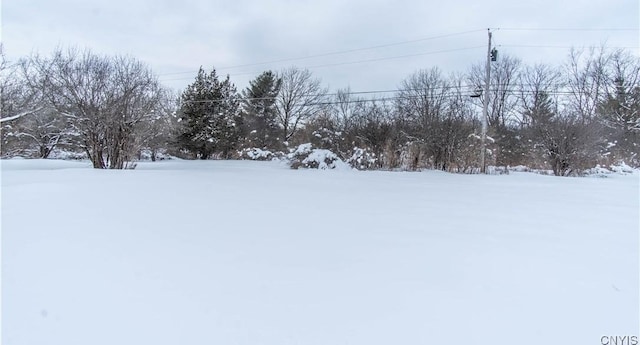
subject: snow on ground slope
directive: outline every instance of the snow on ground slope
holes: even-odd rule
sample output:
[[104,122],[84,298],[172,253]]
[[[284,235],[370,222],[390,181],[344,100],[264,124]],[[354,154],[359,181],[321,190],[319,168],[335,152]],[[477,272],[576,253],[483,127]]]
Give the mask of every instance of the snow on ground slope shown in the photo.
[[2,343],[6,345],[57,344],[63,345],[262,344],[599,344],[603,335],[638,335],[639,313],[639,175],[604,178],[560,178],[523,173],[499,176],[457,175],[434,172],[417,173],[291,170],[277,162],[175,161],[141,164],[133,171],[92,170],[86,162],[2,160]]

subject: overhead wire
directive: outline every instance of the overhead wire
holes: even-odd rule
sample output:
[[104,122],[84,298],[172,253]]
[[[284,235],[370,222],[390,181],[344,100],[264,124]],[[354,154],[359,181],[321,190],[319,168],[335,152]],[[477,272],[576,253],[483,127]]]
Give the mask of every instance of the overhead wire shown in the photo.
[[[574,48],[577,46],[572,46],[550,45],[534,45],[512,44],[502,44],[499,46],[504,47],[526,48],[558,48],[567,49]],[[640,46],[607,46],[607,48],[616,49],[636,49],[640,48]]]
[[[358,48],[330,52],[298,57],[278,59],[267,61],[221,67],[217,70],[224,70],[249,67],[277,63],[311,59],[314,58],[346,54],[356,52],[403,45],[431,40],[457,36],[487,30],[485,29],[475,29],[447,34],[432,36],[416,39],[390,43]],[[638,31],[638,28],[537,28],[531,27],[527,28],[505,27],[488,28],[492,30],[517,31],[598,31],[602,32],[611,31]],[[173,72],[157,74],[159,77],[173,75],[187,74],[197,72],[197,70],[189,70],[191,71]],[[539,46],[530,45],[530,47],[566,48],[571,46]],[[621,48],[638,48],[636,47],[618,47]],[[388,58],[381,59],[372,61],[380,61]],[[363,61],[357,61],[352,63],[357,63]],[[169,79],[172,80],[182,80],[180,79]],[[334,64],[329,64],[326,66],[331,66]],[[399,57],[389,57],[392,58],[401,58]],[[322,67],[323,65],[314,67]],[[419,57],[419,54],[414,55]],[[519,45],[524,47],[526,45]]]
[[[365,47],[322,53],[299,57],[277,59],[269,61],[236,65],[229,66],[218,68],[218,70],[223,70],[256,66],[270,64],[303,60],[322,57],[347,54],[355,52],[371,50],[409,44],[444,38],[453,37],[486,30],[487,29],[474,29],[470,30],[433,36],[425,37],[417,39],[396,42]],[[158,76],[169,75],[175,75],[193,73],[198,71],[190,70],[191,71],[164,73]]]
[[[318,68],[331,67],[356,64],[382,61],[398,59],[421,56],[431,55],[459,51],[477,49],[486,47],[483,45],[476,45],[467,47],[450,49],[411,54],[378,58],[358,60],[354,61],[341,62],[324,64],[308,66],[305,66],[306,69],[314,69]],[[243,72],[241,73],[228,73],[232,76],[253,75],[261,72]],[[171,81],[193,79],[192,75],[191,77],[186,77],[167,79],[162,79],[162,81]]]
[[[423,91],[426,89],[400,89],[351,92],[346,92],[341,94],[349,96],[356,95],[365,95],[391,93],[396,93],[395,95],[382,97],[370,98],[359,98],[337,99],[330,100],[327,98],[336,97],[341,93],[327,93],[303,95],[301,97],[312,98],[325,98],[321,101],[308,103],[307,106],[320,105],[327,105],[392,101],[406,99],[441,99],[464,98],[476,96],[475,86],[467,84],[460,86],[447,86],[433,87],[425,90],[430,91],[435,91],[447,89],[448,93],[441,92],[436,95],[414,94],[407,94],[402,92]],[[490,86],[491,93],[509,93],[516,96],[521,95],[530,95],[543,92],[550,96],[573,95],[574,91],[566,90],[562,90],[560,85],[552,85],[548,86],[542,90],[530,89],[524,87],[531,86],[535,84],[516,84],[506,88],[501,88],[495,85]],[[277,96],[269,97],[246,97],[241,96],[225,99],[213,99],[188,101],[185,103],[212,103],[230,101],[236,101],[240,102],[247,101],[274,100],[278,98]]]
[[503,27],[498,27],[496,28],[490,28],[493,30],[516,31],[598,31],[602,32],[611,31],[638,31],[640,28],[535,28],[531,27],[527,28]]
[[[640,28],[559,28],[561,27],[553,28],[545,28],[525,27],[521,28],[511,27],[496,27],[491,30],[506,31],[565,31],[602,32],[631,31],[639,32]],[[528,48],[550,48],[567,49],[574,48],[576,45],[565,45],[523,44],[500,44],[499,47]],[[636,49],[640,48],[639,46],[607,46],[607,48],[616,49]]]
[[[278,59],[267,61],[227,66],[220,67],[216,70],[225,70],[270,64],[302,60],[306,60],[314,58],[346,54],[356,52],[383,48],[403,45],[426,41],[462,35],[487,30],[485,29],[473,29],[471,30],[463,31],[447,34],[432,36],[416,39],[364,47],[316,54],[312,55],[288,58]],[[495,30],[514,31],[599,31],[603,32],[608,31],[637,31],[637,28],[531,28],[497,27],[489,29]],[[198,70],[189,70],[191,71],[173,72],[157,74],[159,77],[172,75],[191,74]],[[420,54],[411,55],[376,59],[370,59],[373,61],[383,61],[381,60],[413,56],[419,56]],[[530,46],[537,47],[564,48],[569,46]],[[344,64],[364,62],[368,62],[367,60],[357,61],[344,63]],[[325,66],[325,65],[313,66],[313,68]],[[636,47],[619,47],[622,48],[638,48]],[[333,64],[327,64],[326,66],[333,66]],[[172,80],[182,80],[180,79],[169,79]]]
[[[222,70],[240,68],[292,61],[312,59],[313,58],[347,54],[349,53],[402,45],[442,38],[450,37],[472,33],[486,30],[488,29],[475,29],[470,30],[441,35],[379,45],[324,53],[300,57],[279,59],[270,61],[237,65],[220,68],[216,70]],[[383,61],[451,52],[474,49],[485,48],[485,45],[472,46],[452,49],[439,50],[419,53],[384,57],[322,64],[308,66],[304,67],[310,69]],[[516,28],[510,27],[502,28],[489,28],[494,30],[517,31],[632,31],[638,29],[620,28]],[[524,48],[571,48],[571,46],[553,45],[502,44],[497,44],[494,37],[494,46],[501,47]],[[195,71],[186,71],[184,72],[179,72],[159,74],[161,81],[172,81],[192,79],[193,76],[165,79],[161,76],[181,75],[180,74],[192,73]],[[401,90],[383,90],[381,91],[375,91],[353,92],[349,95],[366,94],[378,94],[394,92],[398,92]],[[242,72],[240,73],[230,73],[231,76],[254,75],[261,72]],[[639,47],[610,47],[609,48],[636,49]],[[337,94],[327,94],[323,96],[334,96]],[[477,91],[473,90],[471,92],[475,93]],[[560,94],[558,91],[554,94]]]

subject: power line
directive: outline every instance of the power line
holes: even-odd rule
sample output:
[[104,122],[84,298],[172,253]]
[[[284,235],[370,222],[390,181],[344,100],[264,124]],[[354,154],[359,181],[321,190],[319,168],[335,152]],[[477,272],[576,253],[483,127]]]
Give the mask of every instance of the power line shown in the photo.
[[[477,86],[468,84],[459,86],[444,86],[427,88],[383,90],[350,92],[342,93],[348,96],[357,95],[365,95],[391,93],[397,93],[396,95],[373,98],[357,98],[342,100],[330,100],[326,99],[341,93],[329,93],[302,95],[302,97],[311,98],[326,98],[323,101],[310,103],[306,106],[317,105],[324,105],[343,104],[392,101],[396,100],[425,99],[431,100],[438,99],[467,98],[476,94],[475,87]],[[544,93],[549,96],[553,96],[574,95],[575,91],[559,89],[561,85],[552,85],[547,88],[541,89],[526,89],[525,86],[532,86],[535,84],[515,84],[506,89],[499,88],[500,85],[490,85],[490,89],[491,93],[508,93],[516,97],[523,95],[533,95],[539,93]],[[239,96],[226,99],[209,99],[188,101],[185,103],[212,103],[230,101],[236,101],[240,102],[245,101],[274,100],[279,96],[265,97],[245,97]],[[421,91],[435,91],[447,89],[436,95],[414,94],[402,94],[402,92]]]
[[[345,100],[326,100],[318,102],[311,102],[304,105],[305,106],[334,105],[347,104],[381,102],[381,103],[401,100],[424,99],[423,95],[397,95],[392,96],[373,98],[361,98]],[[470,93],[456,93],[452,94],[444,94],[433,97],[427,97],[428,100],[444,100],[460,98],[469,98],[474,94]],[[566,96],[571,95],[574,93],[566,91],[558,91],[556,92],[550,91],[545,93],[550,96]],[[211,100],[191,101],[187,103],[211,103],[228,101],[230,100]],[[534,94],[534,91],[530,91],[521,93],[529,95]],[[246,99],[239,98],[231,99],[232,101],[241,101]],[[274,98],[264,98],[264,100],[271,100]]]
[[354,61],[348,62],[335,63],[306,67],[308,68],[312,68],[329,67],[342,65],[362,63],[370,62],[374,62],[387,60],[404,58],[429,55],[443,53],[453,52],[457,51],[475,49],[485,47],[481,45],[479,46],[475,46],[460,48],[443,50],[421,53],[396,56],[382,58],[378,58],[363,60]]
[[[486,30],[485,28],[465,31],[398,42],[332,52],[318,54],[293,58],[288,58],[262,62],[237,65],[219,68],[218,70],[232,69],[270,64],[275,63],[310,59],[312,58],[346,54],[354,52],[370,50],[401,45],[467,34]],[[482,48],[485,46],[483,45],[433,51],[420,53],[367,59],[351,61],[346,61],[322,64],[303,67],[310,69],[348,65],[382,61],[429,55]],[[496,28],[496,30],[515,31],[586,31],[595,32],[618,31],[637,31],[637,29],[625,28],[519,28],[509,27],[507,28]],[[521,48],[554,48],[563,49],[572,48],[576,46],[556,45],[507,44],[496,45],[500,47]],[[179,72],[159,74],[160,80],[164,82],[193,79],[193,76],[164,79],[161,76],[167,76],[194,73],[194,71],[187,71],[183,72]],[[232,76],[255,75],[263,71],[253,72],[229,73]],[[361,92],[364,94],[397,92],[400,90],[385,90],[381,91],[371,91]],[[638,49],[638,46],[619,46],[617,47],[606,47],[614,49]]]
[[[483,48],[483,45],[482,45],[442,50],[413,54],[386,57],[360,60],[324,64],[308,66],[304,68],[311,69],[356,64],[363,63],[374,62],[405,58],[438,54]],[[498,47],[525,48],[544,48],[567,49],[573,48],[576,46],[548,45],[533,45],[511,44],[502,44]],[[188,77],[183,77],[166,79],[158,78],[163,82],[185,80],[193,79],[193,75]],[[258,71],[256,72],[252,72],[232,73],[231,76],[257,75],[263,71]],[[606,47],[613,49],[639,49],[639,46],[616,46],[614,47]],[[192,73],[190,72],[180,72],[183,73]],[[166,75],[168,74],[162,74],[159,76]]]
[[[280,59],[262,62],[236,65],[219,68],[217,70],[222,70],[239,68],[256,66],[269,64],[303,60],[321,57],[346,54],[356,52],[383,48],[409,44],[414,43],[462,35],[486,30],[484,29],[475,29],[473,30],[463,31],[459,32],[428,37],[410,40],[391,43],[372,46],[324,53],[300,57]],[[159,74],[159,76],[168,75],[177,75],[198,72],[191,69],[191,71],[177,72]]]
[[[363,95],[378,94],[402,92],[419,91],[428,90],[425,88],[408,88],[406,89],[376,90],[366,91],[333,92],[327,93],[303,95],[303,97],[325,97],[343,95],[351,96],[354,95]],[[473,93],[475,90],[475,85],[466,84],[464,85],[451,85],[431,87],[427,88],[431,91],[436,90],[453,90],[465,88],[474,88],[474,89],[468,92]],[[270,100],[278,98],[277,96],[265,97],[244,97],[243,96],[230,98],[233,100]],[[212,102],[223,101],[226,99],[219,99],[202,100],[194,101],[190,101],[195,103],[202,102]]]
[[[445,53],[482,48],[485,46],[479,45],[478,46],[474,46],[459,48],[426,52],[422,53],[404,55],[387,57],[370,59],[342,62],[333,63],[317,65],[309,66],[304,67],[310,69],[328,67],[333,67],[337,66],[381,61],[413,57],[422,56]],[[244,72],[242,73],[237,73],[229,74],[234,76],[249,75],[260,73],[261,72]],[[185,77],[168,79],[164,79],[161,81],[171,81],[193,79],[193,77]]]
[[512,28],[506,27],[508,28],[491,28],[495,30],[514,31],[594,31],[598,32],[615,31],[638,31],[638,28]]
[[[261,65],[311,59],[314,58],[345,54],[362,51],[371,50],[402,45],[462,35],[487,30],[486,29],[476,29],[446,34],[390,43],[352,49],[336,51],[305,56],[279,59],[267,61],[229,66],[219,68],[216,70],[223,70],[257,66]],[[602,32],[611,31],[638,31],[638,28],[521,28],[509,27],[505,28],[500,27],[496,28],[490,28],[495,30],[514,31],[598,31]],[[197,70],[191,70],[190,71],[163,73],[158,76],[178,75],[197,72]],[[636,48],[634,47],[620,47],[623,48]]]
[[[505,47],[526,48],[557,48],[566,49],[575,48],[575,44],[574,46],[548,45],[531,45],[509,44],[502,44],[504,45],[500,45],[500,47]],[[640,48],[639,46],[608,46],[605,48],[616,49],[636,49]]]

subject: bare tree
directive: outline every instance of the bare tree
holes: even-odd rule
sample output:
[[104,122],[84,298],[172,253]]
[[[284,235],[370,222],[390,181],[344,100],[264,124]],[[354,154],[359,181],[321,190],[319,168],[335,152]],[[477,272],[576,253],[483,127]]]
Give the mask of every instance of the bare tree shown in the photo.
[[562,113],[558,113],[544,118],[532,127],[533,139],[536,144],[536,147],[542,149],[542,156],[553,171],[556,176],[567,176],[579,173],[585,169],[593,167],[597,163],[600,146],[598,140],[593,139],[598,137],[600,128],[596,122],[586,122],[572,114]]
[[6,60],[3,46],[0,42],[0,124],[16,120],[24,116],[29,115],[43,108],[40,95],[35,89],[28,88],[24,81],[20,72],[20,67],[24,62],[13,64]]
[[40,89],[49,106],[65,117],[74,130],[79,134],[82,148],[92,162],[95,168],[105,168],[120,169],[128,167],[139,148],[136,140],[142,127],[146,125],[158,103],[161,89],[156,78],[147,66],[132,58],[124,57],[107,57],[94,54],[88,50],[82,51],[70,49],[66,51],[57,50],[48,58],[33,56],[28,67],[31,71],[27,80],[31,88]]
[[175,132],[178,127],[178,119],[177,112],[180,107],[180,96],[169,90],[163,90],[159,99],[156,109],[153,110],[147,126],[142,126],[139,138],[141,148],[148,151],[149,157],[152,161],[156,161],[160,153],[169,153],[174,145],[174,140]]
[[345,132],[349,131],[353,128],[355,120],[358,117],[365,111],[366,100],[357,97],[352,93],[350,88],[343,89],[339,89],[336,93],[332,104],[332,108],[330,111],[336,124],[337,130]]
[[320,80],[313,78],[311,72],[306,69],[302,70],[294,67],[291,67],[280,72],[278,76],[281,80],[280,90],[277,97],[276,105],[278,122],[283,132],[282,138],[285,142],[289,140],[304,123],[309,119],[320,113],[324,105],[326,90],[322,88]]
[[428,167],[441,170],[452,170],[457,163],[457,155],[469,136],[473,132],[470,100],[463,84],[463,77],[454,75],[448,78],[444,77],[438,68],[418,71],[403,81],[396,101],[397,111],[397,127],[406,135],[406,139],[410,144],[404,150],[410,159],[409,164],[410,168],[417,168],[421,161]]
[[598,49],[592,48],[585,53],[585,50],[573,49],[570,52],[568,61],[564,66],[566,73],[566,82],[568,90],[568,96],[565,106],[567,110],[578,116],[583,120],[587,121],[591,120],[595,117],[598,106],[603,100],[606,93],[607,83],[607,68],[609,57],[604,46]]
[[48,158],[55,149],[61,146],[65,147],[69,145],[74,133],[62,117],[52,108],[44,108],[33,113],[10,122],[5,125],[5,140],[3,143],[3,155],[16,155],[40,158]]
[[[509,123],[513,118],[515,106],[517,105],[517,96],[516,87],[519,82],[521,64],[521,59],[504,54],[495,62],[491,63],[491,75],[489,100],[488,123],[490,127],[503,127]],[[485,63],[473,65],[469,76],[471,85],[478,89],[482,89],[485,82]],[[485,95],[481,95],[477,99],[478,105],[482,104]]]
[[25,81],[24,67],[27,61],[22,60],[14,64],[9,63],[5,58],[2,44],[0,44],[0,112],[1,152],[3,156],[23,155],[42,158],[46,158],[59,143],[63,140],[65,132],[64,124],[50,109],[45,107],[41,91],[36,88],[31,88]]
[[163,92],[156,78],[148,67],[139,61],[131,58],[118,56],[111,59],[113,66],[113,74],[110,78],[110,110],[107,110],[106,118],[107,150],[108,155],[106,160],[109,164],[109,168],[121,169],[126,167],[127,163],[133,160],[136,154],[141,148],[142,142],[140,133],[148,126],[160,108]]
[[[551,116],[554,109],[558,103],[558,93],[562,83],[562,75],[558,69],[548,65],[540,64],[532,66],[528,66],[524,68],[521,74],[521,83],[519,92],[520,110],[519,123],[521,128],[525,128],[537,122],[543,121],[544,117]],[[549,102],[553,102],[552,106]]]
[[[529,148],[533,154],[534,165],[545,164],[550,167],[556,176],[565,176],[579,173],[584,169],[592,167],[596,164],[600,147],[601,127],[591,116],[576,110],[576,103],[571,103],[585,95],[575,95],[563,90],[563,77],[558,70],[546,65],[538,65],[525,69],[522,77],[523,83],[520,92],[521,109],[523,122],[523,133],[530,144]],[[573,92],[579,92],[576,88]],[[537,158],[542,161],[536,162]]]
[[443,77],[441,71],[437,68],[433,68],[428,70],[420,70],[402,81],[396,103],[400,117],[407,121],[414,122],[420,126],[419,131],[426,133],[431,125],[442,116],[445,108],[447,96],[450,86]]
[[[395,139],[398,137],[394,125],[392,115],[393,111],[393,104],[384,99],[367,101],[359,104],[362,109],[356,115],[353,119],[353,125],[349,131],[348,130],[350,141],[354,143],[360,148],[365,151],[370,151],[374,159],[363,160],[361,164],[367,168],[381,168],[386,164],[387,169],[396,167],[395,163],[398,154],[396,150],[400,145]],[[385,148],[387,152],[385,158]]]
[[305,124],[304,130],[300,131],[303,141],[312,143],[314,146],[330,150],[337,154],[340,158],[345,159],[349,158],[355,141],[353,128],[356,117],[362,112],[364,100],[354,96],[348,88],[338,90],[332,98],[328,98],[326,102],[326,106],[322,107],[318,113]]
[[[480,165],[477,147],[478,142],[474,132],[480,128],[480,124],[475,117],[473,106],[466,81],[466,76],[459,74],[452,74],[449,79],[451,86],[450,95],[447,102],[447,111],[444,123],[442,141],[444,149],[444,161],[439,168],[450,171],[463,172],[471,172]],[[487,157],[491,157],[490,150],[491,145],[485,145],[485,149],[489,150]]]

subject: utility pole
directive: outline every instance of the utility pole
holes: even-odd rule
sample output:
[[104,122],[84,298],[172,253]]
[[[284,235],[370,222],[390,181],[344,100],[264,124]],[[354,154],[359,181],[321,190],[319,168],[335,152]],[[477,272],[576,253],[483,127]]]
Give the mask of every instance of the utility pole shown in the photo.
[[488,45],[486,67],[485,83],[483,105],[483,113],[481,122],[482,126],[481,133],[481,153],[480,157],[481,169],[481,173],[486,173],[486,164],[485,160],[486,146],[486,139],[487,127],[488,111],[489,95],[490,71],[491,67],[490,63],[492,58],[492,51],[491,44],[492,34],[489,28],[488,31]]

